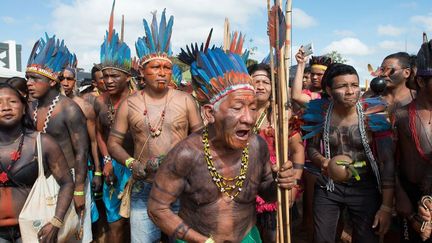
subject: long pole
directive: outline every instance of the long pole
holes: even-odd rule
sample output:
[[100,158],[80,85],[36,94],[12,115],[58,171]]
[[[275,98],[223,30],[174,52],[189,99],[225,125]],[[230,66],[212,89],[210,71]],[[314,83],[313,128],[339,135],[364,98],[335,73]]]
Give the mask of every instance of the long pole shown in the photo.
[[[267,5],[269,20],[273,19],[275,23],[268,23],[273,25],[276,27],[273,29],[269,29],[269,31],[273,31],[276,33],[269,33],[269,37],[270,39],[269,43],[270,47],[270,60],[272,91],[272,100],[271,104],[272,108],[272,120],[275,124],[275,150],[279,152],[279,134],[277,130],[278,127],[276,123],[278,119],[278,112],[276,103],[277,99],[276,88],[275,71],[278,68],[275,68],[274,55],[272,43],[271,36],[276,36],[276,43],[275,47],[276,51],[276,55],[279,55],[277,50],[278,46],[278,28],[275,26],[278,26],[278,17],[271,18],[271,7],[270,0],[267,0]],[[283,242],[283,237],[284,233],[283,226],[282,201],[282,192],[278,187],[277,192],[277,200],[278,204],[277,221],[277,234],[276,236],[277,242]],[[278,163],[278,166],[280,166],[279,161],[280,161],[278,152],[276,154],[277,159]],[[278,16],[278,14],[275,15]]]
[[[289,95],[289,82],[291,62],[291,33],[292,0],[286,0],[285,9],[286,34],[284,46],[285,50],[284,57],[285,79],[281,83],[285,89],[282,93],[281,103],[283,104],[283,108],[284,112],[282,116],[283,121],[282,130],[283,137],[284,141],[283,148],[284,149],[283,154],[284,162],[288,160],[289,150],[288,142],[289,136],[289,121],[288,112],[290,100],[291,95]],[[292,242],[291,241],[290,226],[290,200],[295,200],[295,198],[290,198],[291,192],[289,193],[285,191],[285,205],[286,218],[284,221],[284,228],[286,228],[288,232],[286,235],[288,243]]]

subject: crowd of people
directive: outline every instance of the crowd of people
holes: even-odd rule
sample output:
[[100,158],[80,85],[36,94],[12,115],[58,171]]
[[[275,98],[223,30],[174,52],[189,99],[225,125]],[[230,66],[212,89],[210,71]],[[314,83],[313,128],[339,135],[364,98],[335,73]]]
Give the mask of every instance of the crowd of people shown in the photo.
[[[47,35],[36,42],[27,63],[26,78],[11,78],[0,85],[0,242],[56,242],[60,240],[66,242],[276,242],[278,221],[277,189],[288,190],[290,197],[289,205],[296,213],[301,208],[301,216],[293,214],[302,224],[289,230],[293,236],[305,232],[304,242],[339,242],[343,233],[350,235],[352,242],[432,242],[432,125],[432,41],[425,40],[416,56],[401,52],[388,55],[374,74],[387,84],[383,92],[371,90],[361,91],[358,73],[353,66],[333,62],[328,56],[306,56],[302,47],[296,54],[297,70],[290,84],[288,160],[277,165],[276,138],[278,134],[276,115],[272,76],[278,76],[265,61],[247,66],[247,52],[242,50],[243,40],[234,33],[229,48],[211,47],[211,34],[202,45],[194,44],[182,50],[177,59],[189,66],[192,80],[186,81],[181,78],[181,69],[174,62],[171,47],[173,16],[167,17],[164,9],[159,23],[155,12],[151,22],[144,19],[144,34],[134,43],[138,58],[132,59],[131,50],[114,29],[112,12],[109,27],[101,46],[99,62],[91,70],[92,83],[77,84],[77,58],[61,40]],[[41,197],[40,209],[55,204],[55,212],[46,212],[43,218],[32,218],[32,227],[22,222],[24,209]],[[56,186],[50,189],[51,197],[43,197],[37,186],[41,174],[47,178],[52,176]],[[78,221],[72,222],[70,214],[76,214]]]

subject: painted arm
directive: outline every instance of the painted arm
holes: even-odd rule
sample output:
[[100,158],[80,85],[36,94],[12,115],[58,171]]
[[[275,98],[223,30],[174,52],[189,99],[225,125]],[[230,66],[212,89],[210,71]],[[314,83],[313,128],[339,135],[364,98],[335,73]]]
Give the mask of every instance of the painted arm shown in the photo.
[[201,234],[191,228],[176,214],[170,208],[171,203],[175,202],[182,193],[185,187],[186,181],[186,177],[189,173],[192,166],[191,162],[195,161],[194,154],[188,144],[180,143],[170,151],[156,174],[148,203],[148,215],[157,226],[166,234],[176,239],[181,239],[187,242],[197,242],[201,243],[206,241],[208,237]]
[[321,153],[321,134],[307,140],[307,145],[306,150],[308,157],[314,165],[321,169],[326,170],[327,167],[330,160],[325,158]]
[[377,233],[381,235],[385,234],[388,230],[390,226],[391,220],[391,214],[393,206],[395,179],[394,145],[393,140],[391,136],[376,136],[375,140],[378,153],[377,159],[383,163],[380,169],[382,188],[382,202],[381,207],[376,214],[374,222],[373,227],[378,227]]
[[129,127],[128,124],[128,103],[127,99],[122,101],[116,113],[115,121],[110,132],[108,139],[107,145],[108,151],[117,162],[125,165],[125,161],[133,155],[128,155],[128,153],[123,147],[123,142],[127,131]]
[[[91,152],[93,160],[94,166],[94,171],[100,173],[102,172],[102,167],[99,158],[98,145],[96,137],[96,116],[93,107],[89,104],[87,104],[87,107],[89,115],[87,117],[87,126],[90,142]],[[102,186],[102,177],[100,176],[96,176],[96,174],[93,178],[93,186],[95,191],[99,191],[101,186]]]
[[[71,140],[74,151],[75,157],[75,191],[79,192],[83,192],[85,187],[85,182],[87,175],[87,158],[89,145],[89,141],[87,127],[83,124],[86,124],[86,120],[84,114],[76,103],[68,105],[65,111],[66,117],[65,121],[68,129],[71,136]],[[79,212],[84,209],[85,204],[84,195],[75,195],[74,198],[75,205],[75,209]]]
[[[73,180],[67,163],[63,153],[59,145],[48,135],[42,133],[41,141],[43,145],[42,147],[43,155],[44,161],[48,168],[48,170],[53,176],[59,185],[60,186],[57,203],[55,211],[55,217],[59,220],[63,221],[66,213],[71,203],[72,198],[73,194],[74,186]],[[38,237],[41,241],[39,242],[54,242],[56,241],[59,228],[55,227],[52,223],[48,223],[40,229],[38,233]]]
[[[292,162],[293,160],[293,166],[295,175],[295,179],[298,181],[301,179],[303,172],[305,160],[305,150],[302,139],[300,133],[295,133],[289,140],[289,145],[288,143],[290,154],[290,158]],[[291,200],[292,198],[290,205],[292,206],[295,201],[299,189],[297,185],[297,187],[294,187],[291,191],[292,195]]]

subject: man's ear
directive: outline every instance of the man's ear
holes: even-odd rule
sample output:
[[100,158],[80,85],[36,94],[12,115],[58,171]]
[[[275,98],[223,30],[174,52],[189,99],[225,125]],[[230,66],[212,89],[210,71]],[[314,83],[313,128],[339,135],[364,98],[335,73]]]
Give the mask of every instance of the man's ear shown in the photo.
[[405,68],[403,71],[403,75],[405,79],[408,79],[410,77],[412,70],[409,68]]
[[204,118],[209,124],[214,123],[215,119],[214,115],[215,111],[214,109],[214,105],[209,104],[205,104],[204,106],[203,104],[203,112]]

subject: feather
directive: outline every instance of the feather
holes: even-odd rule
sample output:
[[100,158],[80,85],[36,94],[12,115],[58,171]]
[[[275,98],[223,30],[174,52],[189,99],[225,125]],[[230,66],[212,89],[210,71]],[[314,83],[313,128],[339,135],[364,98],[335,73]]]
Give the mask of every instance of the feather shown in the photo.
[[174,18],[175,17],[171,16],[168,22],[168,24],[166,28],[164,37],[163,42],[162,48],[160,51],[160,52],[164,52],[168,54],[170,57],[171,53],[170,46],[169,44],[171,39],[172,33],[172,27],[174,22]]
[[151,13],[153,16],[151,25],[152,35],[151,35],[153,39],[156,49],[151,50],[153,54],[154,53],[155,53],[157,49],[161,48],[160,47],[160,44],[157,38],[158,38],[158,28],[156,14],[157,12],[155,11]]
[[322,129],[318,129],[313,131],[312,131],[306,134],[301,138],[304,140],[306,140],[312,138],[317,135],[321,133],[322,131]]
[[[156,50],[156,45],[152,36],[152,33],[148,24],[146,20],[144,19],[143,18],[144,29],[145,27],[146,40],[148,41],[149,45],[147,48],[150,48],[150,50]],[[146,55],[151,52],[148,52],[144,54]]]
[[209,77],[213,77],[217,76],[214,70],[213,69],[212,65],[209,61],[205,54],[201,52],[199,52],[197,59],[197,65],[201,68],[208,74],[211,76]]
[[242,54],[243,45],[244,41],[244,37],[241,32],[239,38],[237,45],[235,52],[235,53],[240,54]]
[[114,16],[114,10],[115,4],[115,0],[113,0],[112,8],[109,21],[108,36],[108,42],[112,42],[111,41],[113,33]]
[[[274,5],[271,9],[269,15],[267,29],[270,41],[271,46],[275,48],[276,48],[276,32],[278,28],[279,30],[279,40],[278,47],[279,49],[284,45],[286,32],[286,26],[285,17],[281,9],[278,5]],[[279,23],[276,23],[276,19],[277,20],[276,16],[278,16]]]
[[234,53],[235,53],[236,45],[237,40],[238,32],[234,32],[231,41],[229,52]]
[[159,46],[158,50],[161,51],[165,48],[164,47],[163,43],[165,39],[166,24],[166,18],[165,14],[166,10],[165,8],[162,12],[162,16],[160,21],[159,28],[158,38],[159,42]]
[[201,51],[205,51],[203,52],[207,51],[207,50],[209,46],[213,30],[213,29],[212,27],[207,38],[204,49]]

